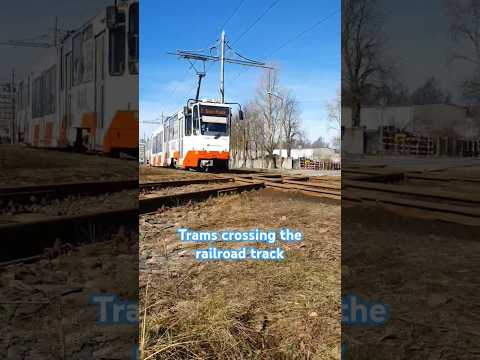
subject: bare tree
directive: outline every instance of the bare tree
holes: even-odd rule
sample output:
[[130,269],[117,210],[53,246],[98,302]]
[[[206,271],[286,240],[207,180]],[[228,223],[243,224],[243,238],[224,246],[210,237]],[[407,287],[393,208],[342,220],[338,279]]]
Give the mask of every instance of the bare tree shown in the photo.
[[328,142],[324,141],[326,140],[321,136],[319,136],[317,140],[316,140],[310,145],[314,148],[324,148],[328,147]]
[[433,77],[429,77],[424,84],[419,87],[412,93],[411,97],[413,105],[438,104],[442,104],[449,103],[451,99],[450,94],[442,89],[438,80]]
[[342,0],[342,82],[345,86],[342,90],[348,97],[351,103],[352,111],[352,127],[360,127],[360,113],[362,104],[365,94],[369,92],[371,87],[379,86],[376,83],[380,77],[389,71],[383,56],[384,52],[384,47],[386,40],[382,31],[383,21],[383,17],[379,9],[381,4],[376,0]]
[[298,102],[292,93],[286,89],[279,88],[278,71],[264,73],[259,83],[254,101],[243,106],[245,118],[243,122],[235,122],[231,129],[231,139],[232,157],[243,160],[243,166],[246,166],[247,160],[252,159],[266,158],[277,167],[275,152],[284,143],[287,149],[287,156],[291,158],[291,151],[294,147],[307,142],[301,124],[300,111]]
[[311,141],[309,140],[307,135],[305,129],[301,128],[298,133],[298,135],[295,139],[293,144],[292,147],[299,148],[307,148],[311,147]]
[[282,121],[282,105],[279,99],[271,95],[273,93],[277,93],[279,89],[278,80],[278,70],[264,72],[257,90],[256,98],[254,102],[254,109],[260,129],[261,146],[267,157],[276,166],[274,154],[274,150],[278,147],[281,139]]
[[283,109],[282,124],[284,132],[284,138],[287,150],[287,158],[291,157],[291,151],[300,135],[301,128],[301,124],[300,111],[298,102],[292,93],[284,90],[283,103]]
[[458,44],[466,44],[467,47],[463,46],[462,52],[455,52],[450,60],[452,61],[459,60],[474,66],[474,73],[472,78],[467,80],[462,83],[461,88],[463,97],[468,100],[480,100],[480,1],[476,0],[445,0],[445,6],[449,20],[449,30],[452,40]]
[[340,150],[341,134],[341,108],[342,104],[341,97],[341,91],[338,89],[336,93],[336,97],[326,104],[327,117],[329,124],[329,129],[334,131],[335,134],[332,140],[332,147],[336,150]]
[[335,98],[331,101],[326,104],[327,116],[329,124],[329,128],[336,131],[340,131],[341,125],[341,94],[340,90],[337,90]]

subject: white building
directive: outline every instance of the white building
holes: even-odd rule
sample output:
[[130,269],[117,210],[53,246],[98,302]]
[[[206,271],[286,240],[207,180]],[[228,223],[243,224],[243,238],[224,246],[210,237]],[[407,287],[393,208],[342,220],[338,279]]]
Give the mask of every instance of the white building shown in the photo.
[[[361,107],[360,120],[361,127],[368,131],[377,130],[383,126],[393,126],[401,130],[427,135],[436,136],[455,136],[461,138],[478,138],[480,135],[480,115],[466,107],[448,104],[433,104],[429,105],[401,106],[377,107]],[[342,126],[347,129],[352,128],[352,113],[351,108],[346,107],[342,109]]]
[[[306,148],[302,149],[291,149],[291,158],[295,160],[302,158],[310,159],[315,160],[330,160],[334,158],[336,154],[334,149],[326,148]],[[281,152],[281,158],[287,158],[287,149],[275,149],[274,152],[275,155],[280,155]]]

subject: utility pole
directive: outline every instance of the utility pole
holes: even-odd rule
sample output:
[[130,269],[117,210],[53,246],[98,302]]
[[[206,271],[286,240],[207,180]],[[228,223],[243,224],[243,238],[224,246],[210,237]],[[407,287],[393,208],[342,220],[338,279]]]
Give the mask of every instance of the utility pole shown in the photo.
[[[171,55],[175,55],[188,60],[213,61],[220,61],[220,87],[219,85],[221,103],[225,103],[225,87],[224,81],[225,63],[239,64],[240,65],[258,67],[269,69],[274,69],[266,65],[265,63],[248,59],[241,56],[237,59],[225,57],[225,46],[229,46],[226,41],[225,31],[222,31],[220,41],[220,56],[207,55],[197,52],[177,50],[175,53],[169,52],[167,53]],[[197,91],[199,92],[199,87]]]
[[[269,117],[269,125],[272,138],[269,140],[273,140],[275,135],[274,132],[272,117],[272,94],[271,75],[271,71],[269,71],[268,74],[268,86],[270,90],[268,92],[268,105],[269,113],[268,111]],[[275,166],[276,168],[276,165],[274,161],[273,150],[275,149],[271,149],[272,153],[271,154],[272,159],[271,159]],[[269,145],[273,145],[273,141],[269,141]]]
[[[281,124],[280,131],[280,141],[279,145],[280,159],[280,163],[282,166],[283,158],[282,153],[283,149],[282,138],[282,127],[284,131],[285,129],[285,139],[287,139],[286,120],[286,115],[287,117],[286,111],[285,98],[281,96],[272,92],[273,88],[272,90],[270,83],[269,85],[270,89],[271,90],[266,93],[269,95],[270,102],[271,104],[271,97],[274,96],[278,98],[281,102],[281,107],[283,111],[283,123]],[[286,149],[287,153],[287,160],[288,158],[288,149]]]
[[225,32],[226,31],[222,30],[220,42],[220,53],[221,51],[220,58],[220,88],[221,102],[224,103],[224,72],[225,52]]

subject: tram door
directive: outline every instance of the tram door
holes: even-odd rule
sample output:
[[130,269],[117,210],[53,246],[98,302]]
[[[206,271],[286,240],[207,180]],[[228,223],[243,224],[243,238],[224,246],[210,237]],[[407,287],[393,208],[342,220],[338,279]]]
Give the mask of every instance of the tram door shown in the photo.
[[104,96],[105,90],[105,33],[103,32],[95,38],[95,103],[96,125],[97,130],[96,133],[96,137],[95,141],[97,145],[102,143],[105,115],[105,100]]
[[181,161],[183,166],[183,152],[184,154],[183,147],[184,140],[185,120],[185,116],[180,117],[178,122],[179,130],[179,162]]

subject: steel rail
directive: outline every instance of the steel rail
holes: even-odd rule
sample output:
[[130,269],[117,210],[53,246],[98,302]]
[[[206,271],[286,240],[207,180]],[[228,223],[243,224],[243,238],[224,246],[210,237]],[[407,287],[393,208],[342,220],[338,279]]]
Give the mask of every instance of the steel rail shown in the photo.
[[77,183],[42,184],[40,185],[30,185],[11,187],[0,187],[0,204],[7,204],[11,202],[17,204],[31,203],[41,198],[54,199],[59,199],[74,195],[94,195],[104,193],[118,192],[119,191],[138,188],[138,180],[117,180],[115,181],[85,182]]
[[140,214],[154,212],[163,207],[174,207],[183,205],[190,202],[195,202],[207,200],[208,198],[225,194],[236,193],[263,188],[266,185],[262,182],[254,182],[256,183],[242,184],[238,184],[207,189],[196,191],[188,192],[144,198],[139,200],[139,210]]

